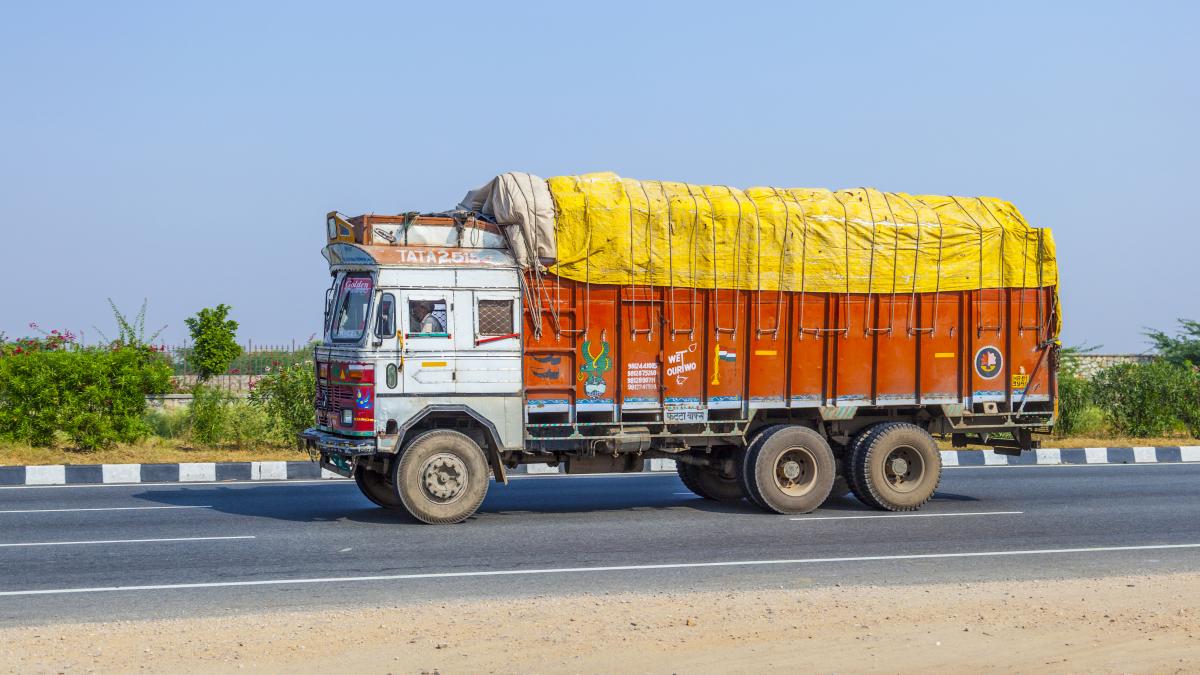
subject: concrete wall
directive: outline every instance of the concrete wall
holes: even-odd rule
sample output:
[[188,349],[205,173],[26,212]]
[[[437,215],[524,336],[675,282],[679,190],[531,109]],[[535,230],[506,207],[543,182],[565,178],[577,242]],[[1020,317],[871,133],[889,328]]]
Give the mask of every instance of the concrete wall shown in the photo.
[[1146,363],[1152,361],[1156,356],[1152,354],[1087,354],[1077,357],[1079,374],[1085,378],[1090,378],[1103,369],[1123,363]]

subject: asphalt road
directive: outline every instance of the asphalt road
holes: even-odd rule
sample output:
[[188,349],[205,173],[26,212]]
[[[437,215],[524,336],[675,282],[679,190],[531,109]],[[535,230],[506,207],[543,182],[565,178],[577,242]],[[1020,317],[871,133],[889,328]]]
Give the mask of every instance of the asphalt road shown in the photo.
[[803,518],[769,515],[745,504],[721,505],[691,496],[673,474],[527,477],[493,488],[478,515],[462,525],[437,527],[422,525],[372,506],[349,481],[0,488],[0,625],[367,605],[391,606],[413,601],[598,592],[792,587],[839,584],[883,585],[1001,579],[1037,579],[1200,570],[1200,464],[948,468],[936,498],[916,517],[875,512],[846,496]]

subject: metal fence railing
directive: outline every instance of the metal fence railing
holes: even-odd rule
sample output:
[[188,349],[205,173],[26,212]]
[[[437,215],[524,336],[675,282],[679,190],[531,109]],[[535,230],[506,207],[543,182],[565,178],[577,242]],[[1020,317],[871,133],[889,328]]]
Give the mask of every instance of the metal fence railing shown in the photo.
[[[249,342],[242,345],[242,352],[222,375],[211,378],[206,384],[235,392],[248,392],[252,387],[254,380],[277,368],[289,366],[312,359],[312,345],[293,341],[287,344],[261,344]],[[156,345],[157,349],[168,359],[172,367],[174,388],[178,391],[188,391],[198,382],[199,376],[191,357],[192,346],[186,343],[181,345]]]

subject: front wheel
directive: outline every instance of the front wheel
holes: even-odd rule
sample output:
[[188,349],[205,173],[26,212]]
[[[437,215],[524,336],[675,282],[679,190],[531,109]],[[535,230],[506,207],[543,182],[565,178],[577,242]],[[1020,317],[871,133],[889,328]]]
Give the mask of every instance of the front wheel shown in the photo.
[[440,429],[423,432],[407,444],[398,461],[393,462],[392,485],[404,507],[415,518],[428,524],[450,524],[464,521],[475,512],[486,496],[489,482],[490,472],[486,458],[481,448],[469,437],[456,431]]
[[383,508],[395,510],[404,508],[398,496],[387,481],[386,475],[382,472],[372,470],[361,464],[354,468],[354,479],[361,492],[373,503]]

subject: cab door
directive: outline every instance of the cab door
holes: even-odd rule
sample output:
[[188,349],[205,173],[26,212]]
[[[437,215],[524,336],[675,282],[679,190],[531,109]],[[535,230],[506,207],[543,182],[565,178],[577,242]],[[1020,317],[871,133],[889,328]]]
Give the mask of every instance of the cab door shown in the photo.
[[515,290],[489,289],[485,290],[454,290],[453,295],[456,312],[453,326],[456,358],[456,392],[467,394],[508,394],[520,392],[522,380],[519,295]]
[[400,330],[403,342],[402,351],[404,361],[402,370],[403,392],[407,394],[443,394],[455,392],[455,371],[456,371],[453,291],[421,289],[401,292],[399,300]]
[[400,316],[397,293],[393,291],[382,291],[376,302],[375,319],[369,339],[375,355],[376,395],[403,393],[403,382],[400,375],[403,359],[402,351],[403,335],[398,322]]

